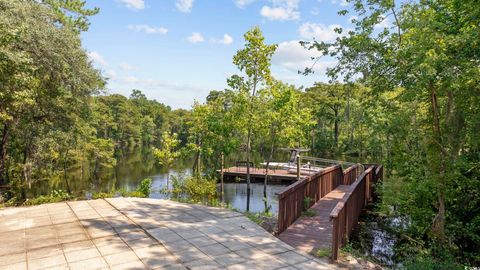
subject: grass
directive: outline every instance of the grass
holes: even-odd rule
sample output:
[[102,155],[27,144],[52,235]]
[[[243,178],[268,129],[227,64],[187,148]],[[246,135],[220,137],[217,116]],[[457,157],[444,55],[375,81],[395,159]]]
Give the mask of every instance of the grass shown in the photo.
[[256,224],[261,225],[265,222],[265,218],[271,218],[274,216],[269,212],[256,213],[248,212],[243,212],[244,215]]
[[302,212],[302,216],[311,217],[316,216],[316,212],[312,209],[308,209]]
[[331,249],[329,248],[320,248],[316,250],[314,255],[319,258],[330,257],[331,253]]

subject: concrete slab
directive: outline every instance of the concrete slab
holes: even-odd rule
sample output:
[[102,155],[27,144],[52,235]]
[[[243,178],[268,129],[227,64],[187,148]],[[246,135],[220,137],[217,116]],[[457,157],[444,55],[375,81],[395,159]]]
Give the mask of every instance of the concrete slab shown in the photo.
[[226,209],[179,203],[167,200],[128,198],[113,198],[85,201],[77,201],[58,203],[29,207],[0,209],[0,270],[9,269],[170,269],[291,269],[299,268],[320,269],[331,269],[335,266],[296,251],[240,214]]

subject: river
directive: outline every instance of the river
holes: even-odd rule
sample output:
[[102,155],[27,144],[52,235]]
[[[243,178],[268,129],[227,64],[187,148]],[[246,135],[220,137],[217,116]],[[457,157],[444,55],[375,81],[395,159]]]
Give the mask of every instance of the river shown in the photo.
[[[78,197],[90,197],[93,192],[108,192],[112,190],[125,189],[129,191],[135,190],[141,181],[145,178],[151,178],[153,182],[152,187],[151,198],[165,198],[166,195],[160,191],[167,187],[167,173],[171,176],[180,174],[191,175],[192,160],[177,160],[172,168],[168,171],[156,162],[151,152],[147,149],[136,149],[126,154],[119,154],[116,159],[116,167],[103,169],[96,177],[91,176],[86,167],[82,169],[80,165],[75,169],[68,172],[67,177],[71,192]],[[225,183],[225,202],[232,207],[244,212],[246,205],[246,183]],[[48,194],[53,190],[67,190],[65,179],[62,174],[58,176],[50,178],[47,180],[35,182],[28,191],[29,197],[33,197]],[[250,209],[253,212],[261,212],[265,210],[265,204],[263,200],[263,184],[252,183]],[[276,193],[281,192],[287,185],[267,185],[267,205],[271,207],[271,212],[276,213],[278,210],[278,201]]]

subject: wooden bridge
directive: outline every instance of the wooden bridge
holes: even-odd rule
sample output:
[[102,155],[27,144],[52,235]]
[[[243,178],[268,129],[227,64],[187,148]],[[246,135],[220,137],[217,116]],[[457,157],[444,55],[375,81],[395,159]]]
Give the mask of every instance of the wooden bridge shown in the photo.
[[[346,244],[347,239],[354,227],[362,210],[372,198],[374,184],[383,178],[383,167],[379,165],[368,165],[366,171],[360,172],[360,165],[351,166],[344,171],[340,165],[336,165],[296,182],[279,194],[278,231],[280,239],[298,249],[308,252],[330,247],[332,251],[332,259],[336,260],[338,256],[338,249]],[[312,218],[302,215],[306,206],[316,213]]]

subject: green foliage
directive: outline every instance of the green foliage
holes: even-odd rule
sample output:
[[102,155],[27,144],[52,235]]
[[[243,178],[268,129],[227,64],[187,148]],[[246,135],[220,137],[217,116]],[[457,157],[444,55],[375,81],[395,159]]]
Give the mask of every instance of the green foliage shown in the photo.
[[311,207],[311,203],[313,200],[312,198],[308,197],[304,197],[303,202],[303,207],[302,216],[311,217],[315,216],[316,214],[316,213]]
[[[333,143],[315,143],[320,151],[349,154],[362,160],[379,161],[387,166],[385,185],[381,188],[383,203],[381,211],[410,218],[412,223],[402,232],[415,242],[424,243],[421,249],[429,255],[418,259],[418,267],[433,268],[434,264],[444,269],[450,267],[450,261],[465,264],[477,265],[479,261],[479,244],[478,218],[480,214],[478,165],[480,160],[479,135],[480,120],[479,101],[480,85],[478,63],[480,59],[479,24],[480,12],[479,7],[471,8],[471,2],[456,0],[403,2],[354,0],[351,9],[340,14],[356,17],[353,28],[347,32],[339,30],[340,36],[333,42],[302,42],[307,48],[320,51],[323,55],[336,59],[337,65],[327,71],[334,84],[318,85],[306,92],[311,104],[325,104],[316,108],[318,124],[329,123],[325,135],[333,134]],[[381,29],[378,25],[388,17],[394,19],[393,24]],[[344,79],[346,84],[335,83],[339,79]],[[444,254],[452,254],[452,259],[448,258]],[[446,251],[439,252],[440,247]]]
[[264,221],[262,218],[261,213],[244,212],[243,214],[253,222],[259,225],[262,225]]
[[312,217],[316,216],[316,212],[312,209],[306,209],[308,210],[302,211],[302,216],[311,217]]
[[192,176],[186,177],[182,175],[172,177],[172,187],[171,193],[175,199],[183,199],[188,202],[197,203],[214,204],[218,204],[217,196],[216,179],[209,179],[199,176]]
[[41,196],[28,200],[27,200],[22,204],[25,205],[38,205],[47,203],[51,203],[65,201],[72,199],[71,195],[68,193],[62,190],[53,190],[50,195],[46,196]]
[[[144,197],[149,197],[150,195],[152,184],[152,179],[148,178],[146,178],[142,180],[140,184],[137,188],[136,192],[140,193],[138,194],[143,194]],[[135,197],[137,196],[132,196]]]
[[330,257],[331,255],[331,249],[329,248],[320,248],[315,251],[315,256],[319,258],[321,258]]
[[164,132],[162,135],[161,149],[153,148],[153,152],[155,157],[160,164],[168,169],[172,166],[175,160],[180,156],[181,152],[176,150],[180,142],[177,138],[179,136],[175,133]]
[[312,199],[313,198],[308,197],[304,197],[303,202],[303,210],[305,211],[309,210],[311,205]]
[[433,257],[429,256],[414,256],[413,258],[406,260],[403,269],[410,270],[460,270],[467,269],[463,266],[458,264],[451,260],[438,260]]

